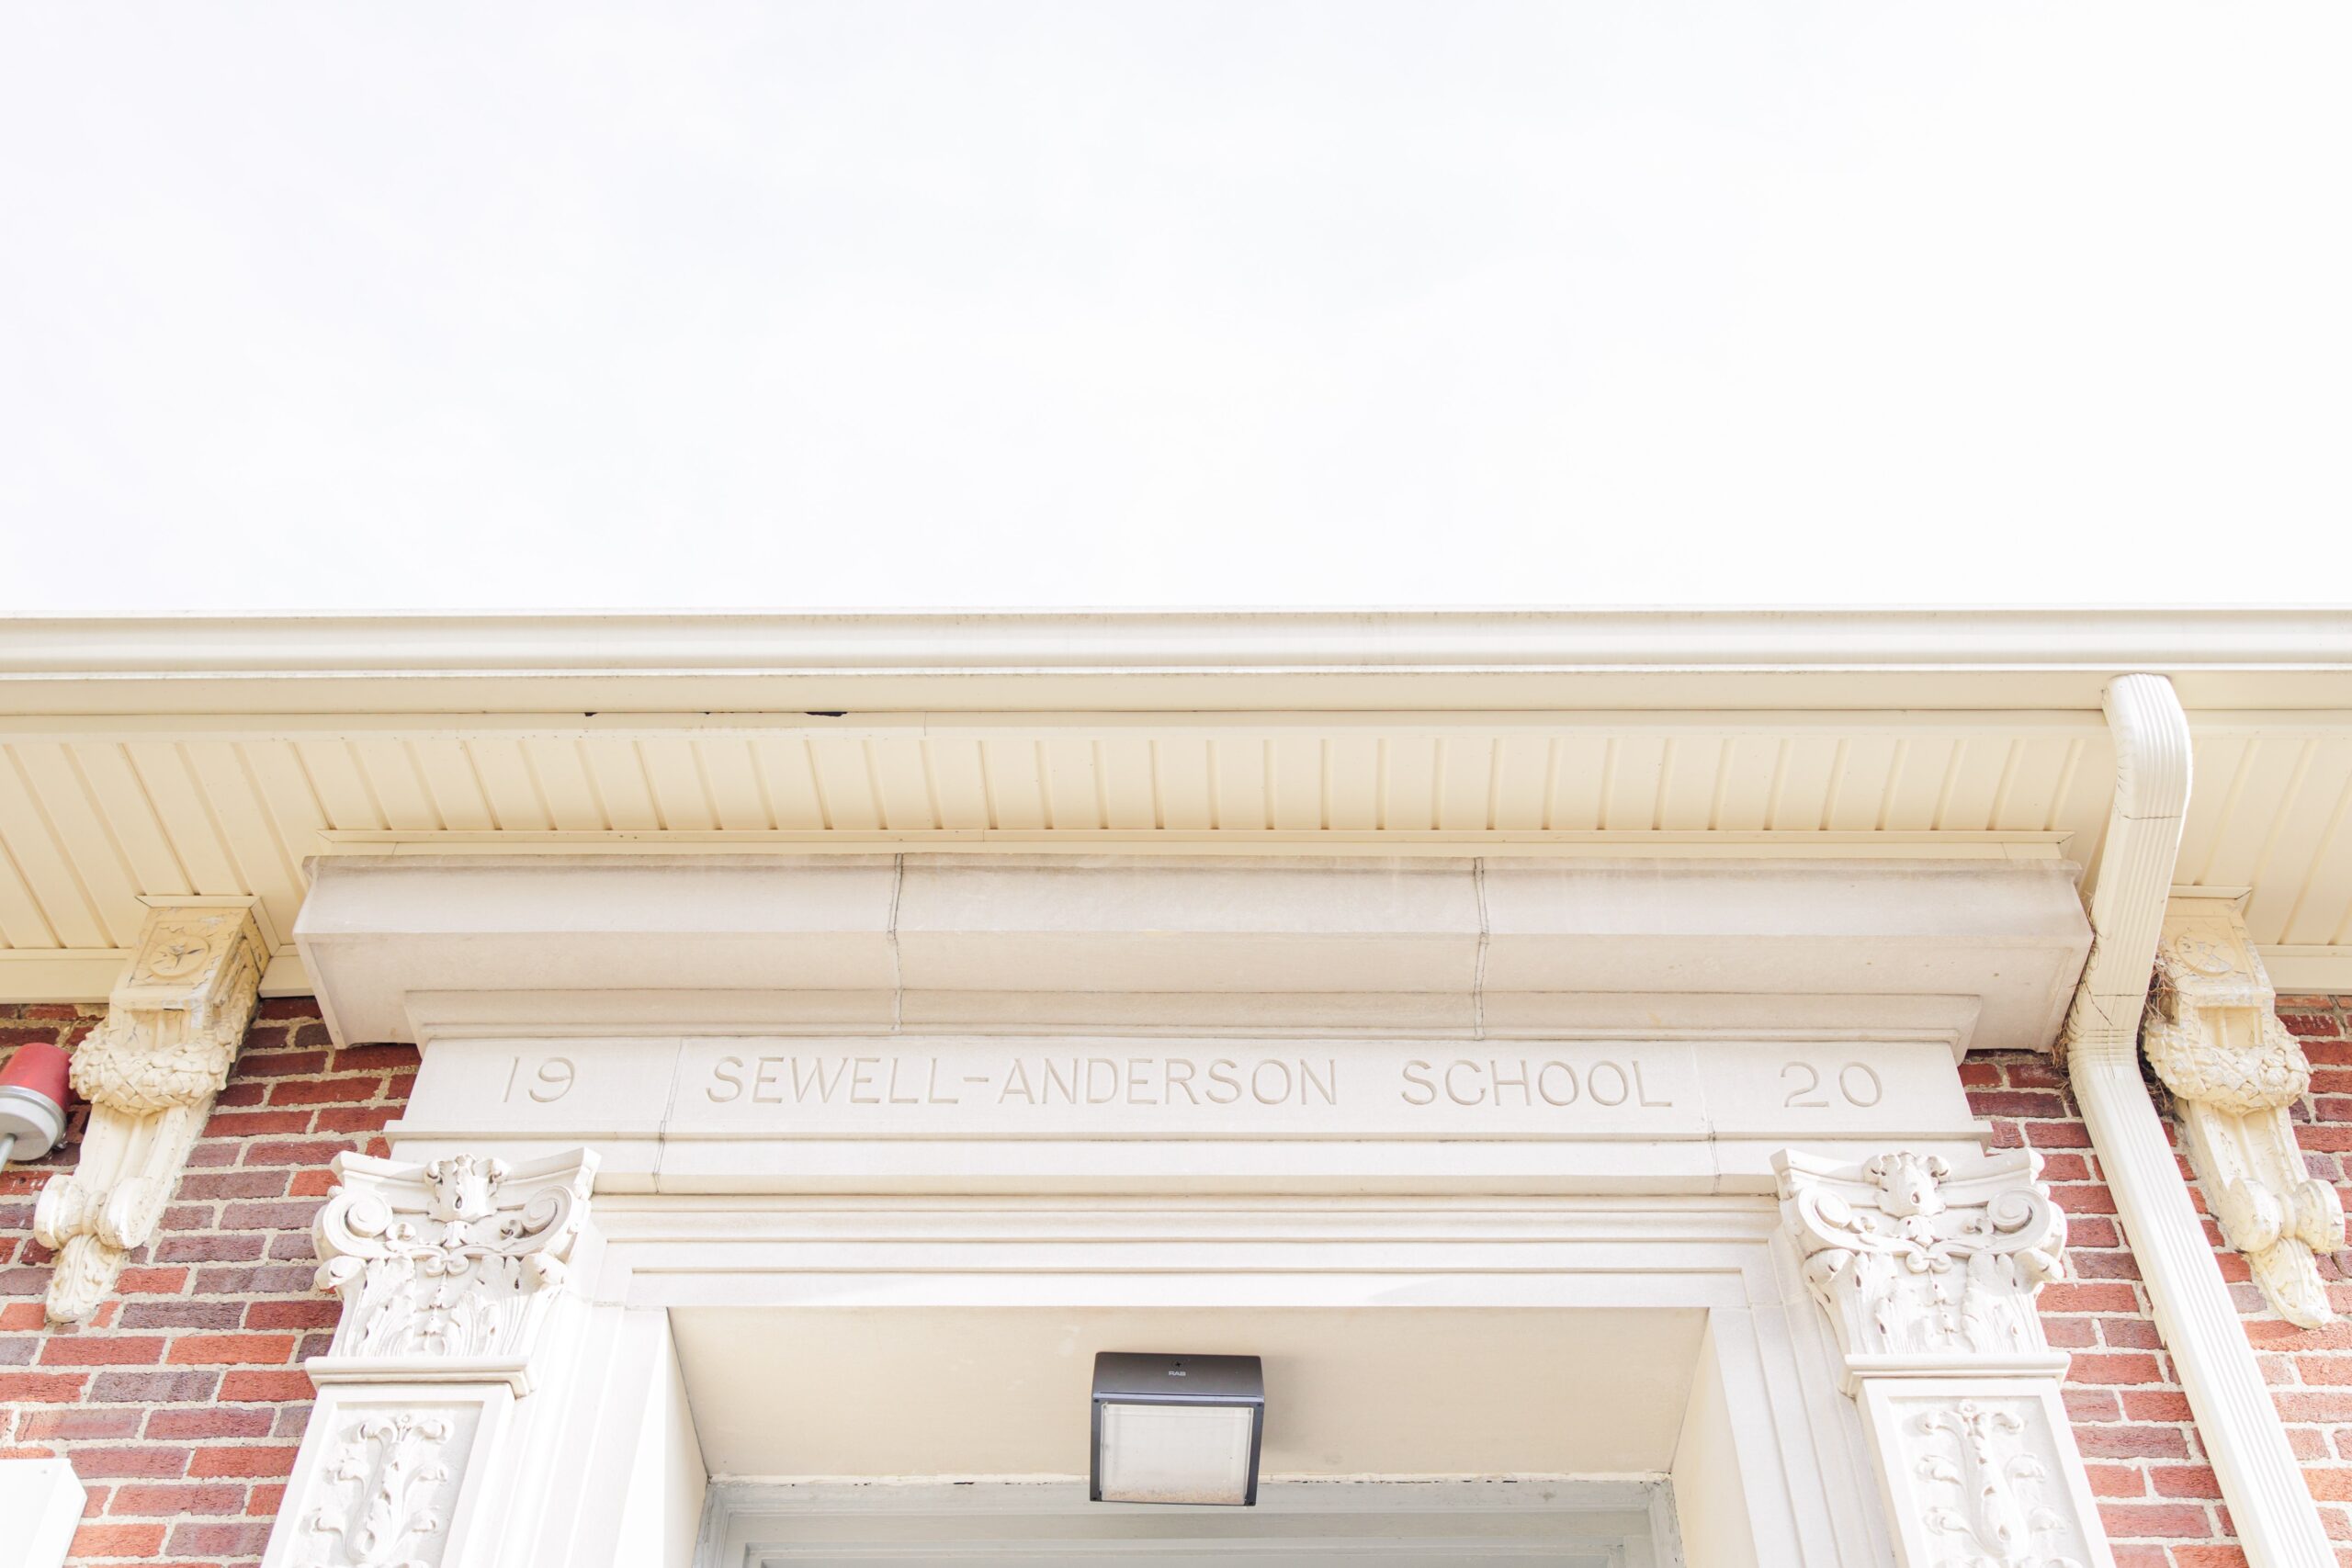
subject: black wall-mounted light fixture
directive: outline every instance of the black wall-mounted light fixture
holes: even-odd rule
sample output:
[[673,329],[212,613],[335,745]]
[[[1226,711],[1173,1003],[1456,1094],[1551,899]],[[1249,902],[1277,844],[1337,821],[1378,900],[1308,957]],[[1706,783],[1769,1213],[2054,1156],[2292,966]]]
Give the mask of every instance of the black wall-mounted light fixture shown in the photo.
[[1262,1368],[1256,1356],[1186,1356],[1102,1351],[1094,1359],[1091,1499],[1104,1502],[1249,1506],[1255,1505],[1264,1414]]

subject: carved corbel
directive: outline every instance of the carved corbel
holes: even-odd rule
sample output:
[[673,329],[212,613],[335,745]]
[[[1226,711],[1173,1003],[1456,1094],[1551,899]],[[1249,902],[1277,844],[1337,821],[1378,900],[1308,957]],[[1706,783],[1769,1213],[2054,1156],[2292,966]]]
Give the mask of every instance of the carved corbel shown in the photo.
[[1806,1292],[1826,1311],[1844,1359],[1845,1388],[1860,1407],[1903,1568],[2114,1568],[2086,1475],[2059,1395],[2067,1358],[2048,1348],[2034,1302],[2043,1283],[2064,1277],[2064,1217],[2038,1179],[2040,1156],[2024,1150],[1954,1158],[1899,1150],[1849,1167],[1787,1151],[1776,1157],[1785,1228],[1798,1251]]
[[549,1312],[568,1280],[570,1258],[583,1229],[597,1161],[593,1151],[582,1149],[522,1164],[462,1153],[419,1166],[345,1153],[334,1162],[339,1183],[314,1223],[319,1287],[339,1292],[345,1307],[326,1359],[313,1372],[341,1381],[492,1377],[527,1393],[529,1362]]
[[2247,1258],[2253,1278],[2279,1316],[2303,1328],[2318,1327],[2335,1320],[2314,1255],[2346,1247],[2346,1225],[2340,1200],[2333,1186],[2308,1174],[2289,1110],[2309,1089],[2311,1066],[2297,1042],[2275,1014],[2275,991],[2235,908],[2216,899],[2174,899],[2168,909],[2141,1040],[2146,1057],[2179,1103],[2186,1153],[2226,1242]]
[[151,1239],[251,1023],[267,953],[250,910],[215,908],[163,908],[150,912],[130,967],[111,993],[107,1018],[73,1055],[72,1084],[92,1107],[76,1168],[50,1180],[36,1205],[34,1235],[59,1253],[47,1297],[47,1316],[60,1324],[88,1318],[115,1281],[128,1254]]

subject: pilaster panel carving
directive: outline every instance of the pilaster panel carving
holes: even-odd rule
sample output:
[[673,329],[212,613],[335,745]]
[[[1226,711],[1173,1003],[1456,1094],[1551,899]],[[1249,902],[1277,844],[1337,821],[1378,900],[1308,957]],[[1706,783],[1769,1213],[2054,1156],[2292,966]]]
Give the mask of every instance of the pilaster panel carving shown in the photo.
[[150,913],[130,967],[114,989],[106,1019],[73,1055],[72,1084],[92,1107],[76,1168],[51,1179],[37,1204],[34,1230],[38,1240],[60,1252],[46,1300],[49,1318],[61,1324],[87,1318],[118,1278],[127,1255],[151,1238],[251,1023],[267,953],[249,910],[173,907]]
[[2085,1568],[2106,1556],[2084,1538],[2083,1517],[2067,1483],[2069,1463],[2080,1469],[2070,1440],[2061,1443],[2050,1399],[2027,1381],[2012,1394],[1885,1380],[1873,1383],[1866,1401],[1867,1425],[1883,1432],[1893,1461],[1887,1471],[1888,1496],[1915,1562],[1940,1568]]
[[414,1374],[447,1378],[454,1361],[513,1368],[518,1385],[545,1319],[568,1278],[568,1262],[584,1224],[597,1160],[585,1149],[523,1164],[463,1153],[420,1166],[346,1154],[334,1163],[340,1183],[314,1223],[320,1287],[339,1292],[345,1309],[331,1348],[329,1360],[390,1361],[420,1362]]
[[2227,1244],[2247,1257],[2253,1277],[2280,1317],[2308,1329],[2335,1320],[2314,1254],[2345,1248],[2346,1228],[2342,1205],[2334,1186],[2310,1176],[2297,1143],[2290,1109],[2309,1089],[2311,1068],[2303,1051],[2275,1013],[2275,993],[2244,924],[2231,905],[2212,899],[2176,899],[2169,905],[2142,1034],[2143,1049],[2158,1076],[2178,1100],[2186,1151]]
[[1845,1361],[1845,1387],[1860,1404],[1904,1568],[2112,1568],[2112,1561],[2058,1392],[2067,1358],[2049,1349],[2035,1306],[2042,1284],[2064,1277],[2064,1217],[2039,1179],[2040,1156],[2023,1150],[1954,1158],[1895,1150],[1848,1167],[1784,1150],[1777,1158],[1784,1222],[1801,1259],[1805,1289],[1826,1313]]
[[446,1404],[395,1410],[343,1411],[329,1418],[331,1440],[318,1461],[313,1491],[319,1501],[305,1512],[302,1524],[311,1540],[302,1560],[312,1568],[435,1568],[442,1561],[460,1485],[481,1412],[475,1404]]

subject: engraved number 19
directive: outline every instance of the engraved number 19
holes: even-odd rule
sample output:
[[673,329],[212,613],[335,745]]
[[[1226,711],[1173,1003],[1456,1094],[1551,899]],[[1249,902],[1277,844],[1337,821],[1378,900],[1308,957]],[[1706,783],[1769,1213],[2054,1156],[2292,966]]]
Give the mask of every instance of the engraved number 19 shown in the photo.
[[[571,1060],[560,1055],[540,1060],[534,1074],[535,1081],[526,1088],[528,1098],[537,1103],[548,1103],[560,1099],[572,1087],[575,1077],[575,1067]],[[518,1083],[522,1057],[514,1057],[503,1101],[511,1101]]]

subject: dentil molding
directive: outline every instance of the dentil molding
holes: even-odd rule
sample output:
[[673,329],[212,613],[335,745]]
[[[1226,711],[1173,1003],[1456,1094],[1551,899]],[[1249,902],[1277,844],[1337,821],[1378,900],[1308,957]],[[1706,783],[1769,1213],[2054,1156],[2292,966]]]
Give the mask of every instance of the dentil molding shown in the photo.
[[117,1279],[128,1254],[150,1240],[247,1032],[268,953],[249,909],[166,907],[150,912],[130,966],[112,991],[107,1018],[73,1055],[72,1084],[92,1107],[76,1168],[51,1179],[36,1205],[35,1235],[60,1253],[46,1299],[50,1320],[66,1324],[89,1317]]
[[2064,1219],[2038,1178],[2040,1156],[2023,1150],[1955,1160],[1898,1149],[1845,1167],[1786,1150],[1778,1158],[1784,1224],[1803,1262],[1804,1286],[1828,1314],[1871,1446],[1904,1568],[2112,1568],[2112,1561],[2059,1393],[2067,1358],[2048,1349],[2034,1303],[2042,1284],[2064,1277]]
[[2217,899],[2177,898],[2168,905],[2143,1029],[2142,1047],[2157,1075],[2178,1100],[2186,1152],[2228,1245],[2244,1254],[2267,1302],[2285,1320],[2309,1329],[2335,1320],[2314,1255],[2346,1247],[2344,1210],[2333,1186],[2310,1176],[2297,1142],[2289,1109],[2310,1089],[2311,1068],[2305,1054],[2274,1011],[2276,994],[2235,907]]

